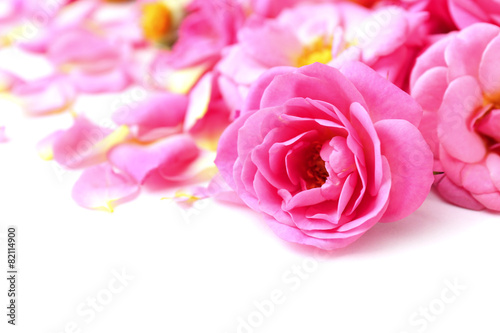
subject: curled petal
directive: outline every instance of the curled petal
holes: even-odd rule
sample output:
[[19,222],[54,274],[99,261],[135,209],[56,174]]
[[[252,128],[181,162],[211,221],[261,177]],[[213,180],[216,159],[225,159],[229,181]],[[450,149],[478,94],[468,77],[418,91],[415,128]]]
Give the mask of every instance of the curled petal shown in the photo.
[[111,164],[128,175],[138,183],[142,184],[150,173],[155,170],[161,169],[165,175],[168,175],[174,178],[183,174],[188,167],[196,160],[200,153],[198,148],[190,137],[186,135],[176,135],[149,145],[144,145],[133,143],[127,143],[121,144],[112,149],[108,154],[108,159]]

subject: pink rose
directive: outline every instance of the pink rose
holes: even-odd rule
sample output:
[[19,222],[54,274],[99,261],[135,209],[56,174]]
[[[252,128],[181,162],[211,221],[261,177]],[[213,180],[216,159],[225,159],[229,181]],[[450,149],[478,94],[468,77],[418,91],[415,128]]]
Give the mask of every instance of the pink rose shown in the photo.
[[462,29],[476,23],[482,22],[500,25],[500,2],[495,0],[448,0],[450,13],[454,21],[459,28]]
[[236,110],[240,108],[252,83],[265,71],[276,66],[290,66],[299,67],[317,62],[328,64],[337,68],[347,61],[361,61],[376,70],[380,75],[403,88],[407,85],[410,69],[427,36],[423,26],[428,14],[419,12],[411,13],[399,7],[390,6],[372,10],[350,2],[341,3],[305,4],[284,10],[276,19],[265,19],[255,16],[250,18],[238,34],[238,43],[229,49],[217,68],[222,72],[221,89],[229,105]]
[[280,67],[271,70],[261,77],[251,91],[241,114],[222,135],[219,145],[216,164],[227,183],[249,207],[263,214],[272,230],[285,240],[330,250],[349,245],[378,222],[388,222],[400,220],[418,208],[427,196],[433,181],[431,151],[417,128],[423,112],[418,104],[408,95],[362,63],[349,61],[340,70],[318,63],[300,68]]
[[412,74],[412,96],[420,103],[424,110],[424,116],[420,128],[434,154],[436,161],[435,171],[445,172],[437,178],[436,185],[438,190],[445,199],[457,205],[472,209],[490,209],[500,211],[500,100],[498,92],[500,91],[500,72],[498,64],[498,55],[500,51],[500,28],[491,24],[479,23],[471,26],[458,33],[452,34],[431,46],[418,60]]

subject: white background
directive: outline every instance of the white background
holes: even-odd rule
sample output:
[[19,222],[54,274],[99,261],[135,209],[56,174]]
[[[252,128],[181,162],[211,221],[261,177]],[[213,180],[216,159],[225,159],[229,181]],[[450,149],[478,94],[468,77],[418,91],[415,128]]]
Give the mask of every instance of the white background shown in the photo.
[[[500,215],[474,212],[448,205],[432,194],[415,214],[398,223],[377,225],[356,243],[345,249],[321,256],[307,248],[286,243],[272,233],[258,215],[245,208],[205,200],[186,212],[163,198],[165,191],[143,191],[137,200],[118,207],[114,213],[85,210],[71,201],[71,187],[79,173],[63,171],[51,162],[42,161],[34,150],[38,141],[57,128],[70,126],[71,116],[66,114],[41,118],[27,118],[18,105],[4,99],[0,103],[0,126],[5,125],[12,141],[0,145],[0,269],[6,273],[6,227],[12,224],[18,226],[18,260],[19,270],[18,325],[14,328],[7,324],[7,280],[2,278],[0,284],[1,332],[59,333],[64,332],[194,332],[198,333],[305,332],[381,332],[385,333],[442,332],[500,332],[500,290]],[[38,59],[25,59],[16,51],[0,53],[0,67],[22,70],[25,76],[41,75],[46,69]],[[116,96],[107,95],[85,99],[76,106],[77,111],[105,111]],[[429,320],[424,319],[418,311],[431,307]],[[455,283],[466,290],[451,291],[448,286]],[[124,273],[129,277],[121,283],[115,276]],[[95,310],[89,305],[93,298],[98,301]]]

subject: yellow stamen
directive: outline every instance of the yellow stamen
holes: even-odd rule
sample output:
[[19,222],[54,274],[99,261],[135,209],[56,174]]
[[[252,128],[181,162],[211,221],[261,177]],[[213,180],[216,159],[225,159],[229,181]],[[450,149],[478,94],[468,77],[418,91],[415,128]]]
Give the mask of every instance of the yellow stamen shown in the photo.
[[153,2],[144,4],[142,11],[142,17],[141,22],[144,35],[148,40],[155,42],[160,42],[167,38],[172,29],[174,24],[173,20],[173,16],[171,11],[164,2],[156,1],[158,2]]
[[327,64],[329,62],[333,59],[332,50],[332,43],[325,42],[323,38],[317,38],[313,43],[309,45],[304,48],[302,54],[297,58],[296,62],[296,66],[300,67],[312,64],[316,62]]

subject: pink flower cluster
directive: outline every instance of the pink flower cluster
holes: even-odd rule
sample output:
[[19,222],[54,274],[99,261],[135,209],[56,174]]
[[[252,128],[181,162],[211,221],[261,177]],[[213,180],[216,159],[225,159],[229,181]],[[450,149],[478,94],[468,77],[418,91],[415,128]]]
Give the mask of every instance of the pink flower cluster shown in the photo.
[[[58,1],[58,6],[44,6],[43,1],[15,0],[0,11],[1,45],[45,57],[52,69],[45,77],[30,79],[0,68],[1,89],[18,99],[28,114],[36,116],[67,112],[73,125],[46,136],[39,144],[40,154],[67,169],[82,170],[72,194],[76,202],[85,207],[112,210],[116,204],[136,196],[141,187],[151,185],[169,190],[212,179],[216,166],[221,175],[204,190],[197,188],[197,196],[231,197],[262,213],[270,228],[284,240],[332,250],[352,243],[378,222],[396,222],[411,214],[423,203],[433,185],[446,201],[466,208],[500,210],[500,2],[491,0],[348,0],[144,0],[130,1],[92,0]],[[142,98],[118,106],[108,121],[95,122],[95,110],[74,110],[80,99],[105,94],[132,94],[136,91]]]

